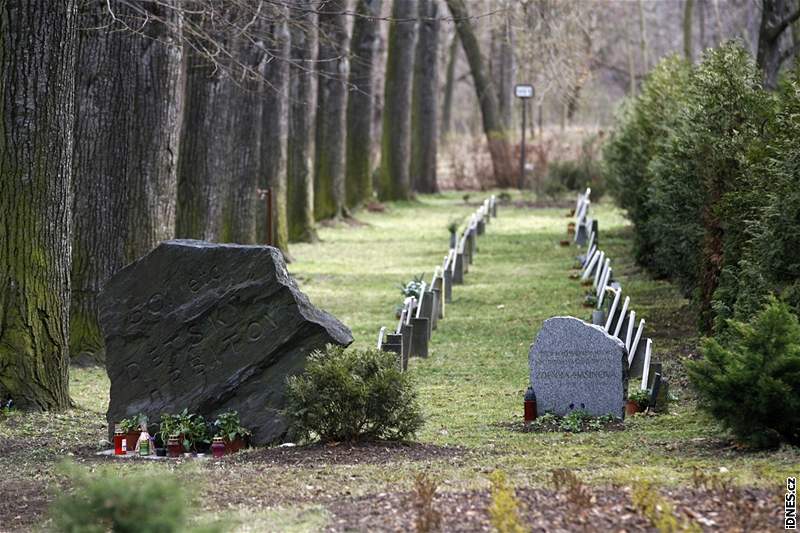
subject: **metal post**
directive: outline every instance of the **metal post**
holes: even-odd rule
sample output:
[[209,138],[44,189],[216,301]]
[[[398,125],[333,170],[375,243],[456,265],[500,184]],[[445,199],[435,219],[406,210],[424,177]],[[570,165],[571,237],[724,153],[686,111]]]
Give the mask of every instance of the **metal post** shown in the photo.
[[518,187],[521,188],[525,185],[525,134],[527,102],[526,101],[534,96],[534,86],[527,84],[519,84],[515,86],[515,94],[517,98],[521,99],[522,108],[521,137],[520,164],[520,173]]
[[519,189],[525,186],[525,137],[526,113],[526,99],[521,99],[522,107],[521,141],[520,164],[520,180],[518,185]]

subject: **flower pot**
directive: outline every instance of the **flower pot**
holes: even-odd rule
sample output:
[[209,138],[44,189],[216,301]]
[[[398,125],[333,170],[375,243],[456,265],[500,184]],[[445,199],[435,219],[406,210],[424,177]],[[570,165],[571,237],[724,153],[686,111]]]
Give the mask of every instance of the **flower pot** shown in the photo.
[[246,443],[243,437],[237,435],[235,439],[231,441],[226,438],[224,439],[225,447],[225,453],[230,454],[235,453],[242,449],[246,447]]
[[626,414],[627,415],[631,416],[642,411],[638,403],[632,400],[627,400],[625,408]]
[[165,448],[156,448],[156,456],[161,457],[166,457],[167,455],[167,449]]
[[137,443],[141,434],[141,430],[136,430],[138,431],[134,431],[126,433],[127,449],[128,453],[133,453],[136,449]]

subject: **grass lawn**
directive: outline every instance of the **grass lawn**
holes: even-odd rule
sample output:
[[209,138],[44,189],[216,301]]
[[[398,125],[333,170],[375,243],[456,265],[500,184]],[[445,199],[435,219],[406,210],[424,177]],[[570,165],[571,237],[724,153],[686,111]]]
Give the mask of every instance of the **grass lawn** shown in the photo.
[[[800,449],[789,447],[758,453],[739,450],[713,421],[699,414],[686,386],[681,360],[696,355],[697,342],[692,309],[667,282],[652,280],[632,263],[626,220],[608,203],[592,207],[599,224],[602,248],[610,255],[615,273],[638,316],[647,319],[646,333],[654,339],[654,360],[662,361],[675,398],[669,415],[630,417],[623,430],[579,433],[521,433],[508,425],[522,420],[522,397],[528,382],[527,352],[543,320],[557,314],[587,318],[591,311],[581,306],[584,288],[568,277],[577,250],[558,245],[566,230],[565,207],[530,208],[521,201],[531,199],[517,194],[514,206],[499,206],[499,217],[490,221],[464,285],[454,287],[453,300],[432,339],[429,359],[411,359],[410,371],[417,384],[427,422],[417,438],[422,445],[253,450],[227,460],[146,465],[141,461],[111,462],[122,473],[143,469],[176,471],[200,495],[204,520],[223,519],[243,531],[293,531],[354,528],[371,529],[362,510],[370,508],[386,515],[411,512],[402,495],[411,490],[416,473],[424,472],[437,480],[441,494],[473,494],[463,514],[473,509],[483,524],[489,472],[504,469],[524,503],[538,500],[538,490],[550,490],[551,469],[569,468],[592,490],[626,494],[629,487],[649,481],[676,496],[695,487],[699,472],[720,476],[737,486],[760,490],[774,507],[775,529],[782,511],[780,493],[787,476],[800,474]],[[472,206],[465,204],[461,193],[448,193],[390,205],[385,213],[358,213],[359,223],[320,228],[321,243],[292,246],[293,263],[288,267],[314,304],[332,313],[351,328],[358,347],[374,344],[380,326],[395,326],[394,306],[402,300],[398,285],[423,272],[427,281],[447,250],[447,222],[468,216],[486,195],[471,193]],[[71,386],[76,408],[64,414],[12,414],[0,422],[0,530],[27,529],[42,521],[47,504],[68,481],[58,473],[57,464],[67,456],[93,467],[100,462],[91,455],[104,437],[108,382],[102,369],[73,369]]]

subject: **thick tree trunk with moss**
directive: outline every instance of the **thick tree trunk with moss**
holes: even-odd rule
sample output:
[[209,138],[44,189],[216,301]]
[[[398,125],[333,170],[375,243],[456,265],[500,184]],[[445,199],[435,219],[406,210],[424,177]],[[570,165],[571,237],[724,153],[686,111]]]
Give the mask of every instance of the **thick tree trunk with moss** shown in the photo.
[[71,234],[74,75],[76,38],[76,14],[74,1],[14,0],[0,3],[0,189],[0,400],[12,399],[22,409],[62,409],[69,406],[68,377],[69,354],[68,350]]
[[295,5],[298,9],[292,12],[294,18],[290,23],[291,44],[289,76],[289,110],[287,152],[287,186],[289,225],[289,237],[291,241],[312,242],[317,239],[314,224],[313,179],[311,166],[312,146],[311,127],[314,117],[315,102],[313,86],[313,69],[316,34],[316,17],[313,12],[314,3],[309,0],[299,0]]
[[[264,87],[262,119],[261,169],[259,173],[259,185],[261,189],[272,188],[273,226],[272,243],[288,255],[289,249],[287,206],[286,157],[288,121],[288,92],[290,35],[285,20],[287,10],[283,7],[277,7],[275,15],[275,19],[267,29],[271,44],[269,52],[276,58],[264,63],[264,78],[267,82]],[[259,243],[266,243],[266,203],[260,200],[257,204],[256,218],[257,238]]]
[[439,17],[437,0],[418,0],[419,25],[415,59],[411,113],[412,112],[410,177],[414,191],[426,193],[438,192],[436,167],[437,157],[438,74],[438,52]]
[[496,184],[501,187],[513,187],[517,186],[518,173],[515,169],[508,131],[504,128],[499,115],[499,109],[494,88],[491,80],[487,77],[481,52],[464,0],[447,0],[448,7],[455,20],[462,46],[469,63],[475,89],[480,105],[483,127],[492,161],[495,180]]
[[347,7],[347,0],[324,0],[319,7],[318,67],[316,124],[315,133],[314,188],[314,213],[317,220],[343,216],[345,208],[345,121],[347,94],[347,60],[348,38],[344,12]]
[[455,66],[459,49],[459,41],[457,30],[453,35],[449,48],[443,99],[440,140],[444,142],[449,135],[451,130],[452,104],[455,82]]
[[348,207],[356,207],[369,201],[373,195],[371,162],[372,116],[374,106],[375,88],[374,77],[376,49],[379,38],[379,31],[377,18],[381,13],[382,0],[357,0],[356,11],[358,15],[353,23],[350,53],[349,91],[346,114],[346,201]]
[[402,200],[411,198],[412,194],[409,172],[411,113],[410,112],[416,32],[417,0],[394,0],[392,8],[392,21],[389,28],[388,51],[385,76],[379,196],[383,200]]
[[[73,361],[102,363],[104,359],[103,337],[97,319],[96,298],[106,280],[125,264],[148,252],[160,241],[173,237],[181,89],[180,19],[166,24],[143,21],[142,12],[150,6],[147,2],[135,7],[115,1],[112,8],[119,22],[113,21],[105,4],[95,3],[83,4],[79,13],[78,55],[76,73],[76,111],[73,171],[74,176],[72,289],[70,319],[70,353]],[[142,34],[127,31],[126,27],[142,28]]]

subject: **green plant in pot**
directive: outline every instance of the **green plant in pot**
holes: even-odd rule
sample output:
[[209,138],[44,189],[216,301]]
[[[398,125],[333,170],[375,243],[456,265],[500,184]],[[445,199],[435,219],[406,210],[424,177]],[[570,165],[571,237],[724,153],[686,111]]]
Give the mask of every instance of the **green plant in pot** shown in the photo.
[[127,448],[130,451],[134,450],[141,433],[141,425],[147,423],[147,416],[141,413],[139,413],[131,417],[123,419],[119,422],[119,427],[126,436]]
[[234,453],[245,447],[248,439],[251,433],[247,428],[241,426],[239,414],[235,411],[230,411],[219,414],[213,425],[214,429],[214,436],[222,437],[226,447],[225,452],[229,454]]
[[626,405],[626,414],[632,415],[638,412],[642,412],[649,406],[650,394],[648,390],[642,390],[638,389],[630,393]]
[[190,413],[185,409],[178,415],[162,414],[159,430],[159,436],[164,443],[168,442],[170,436],[177,435],[181,442],[184,450],[187,452],[194,452],[203,451],[209,447],[211,441],[207,425],[203,417],[197,414]]

